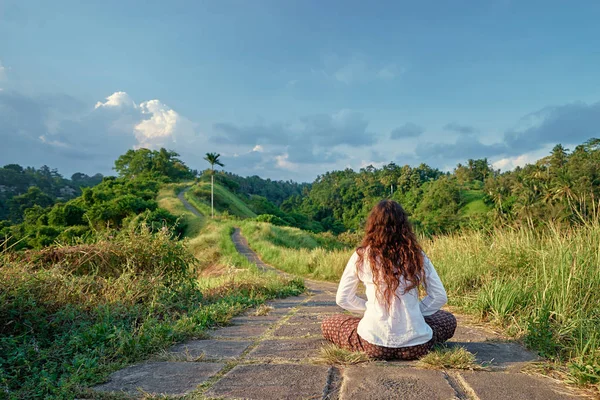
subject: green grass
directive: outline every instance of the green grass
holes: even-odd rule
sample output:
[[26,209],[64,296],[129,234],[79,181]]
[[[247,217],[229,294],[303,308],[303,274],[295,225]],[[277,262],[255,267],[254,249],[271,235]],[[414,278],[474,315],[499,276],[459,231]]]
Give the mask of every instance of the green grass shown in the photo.
[[[256,214],[241,199],[219,184],[215,181],[214,192],[214,198],[215,214],[221,214],[226,213],[241,218],[255,218]],[[211,186],[210,182],[201,182],[196,185],[188,192],[189,195],[188,200],[193,197],[194,203],[204,215],[210,215],[211,190]]]
[[[225,323],[234,315],[249,307],[262,304],[266,299],[299,294],[304,290],[303,282],[261,273],[236,252],[230,237],[233,228],[230,224],[210,221],[200,230],[198,226],[187,232],[197,235],[183,241],[170,240],[169,231],[152,234],[147,231],[123,232],[100,238],[95,243],[78,246],[53,246],[41,251],[18,255],[5,252],[0,254],[0,397],[12,399],[29,398],[63,398],[88,397],[87,387],[104,381],[110,373],[124,366],[147,358],[186,338],[203,336],[207,328]],[[160,201],[176,208],[177,204],[172,201],[175,188],[166,189]],[[187,215],[192,226],[199,223],[193,215]],[[228,273],[207,275],[211,269]]]
[[483,199],[485,195],[483,190],[466,190],[461,193],[461,199],[464,205],[460,211],[462,215],[466,217],[471,216],[477,214],[483,214],[487,213],[491,209],[484,203]]
[[240,221],[239,225],[251,248],[257,252],[265,262],[287,272],[311,278],[332,281],[338,280],[353,250],[330,237],[316,235],[295,228],[285,227],[277,227],[270,224],[253,221]]
[[320,349],[317,361],[319,363],[330,365],[353,365],[370,361],[369,357],[366,353],[358,352],[354,352],[344,349],[332,344],[324,346]]
[[522,338],[528,346],[547,358],[568,365],[570,372],[570,379],[582,385],[595,385],[600,390],[600,271],[600,225],[597,221],[588,225],[571,228],[548,228],[542,231],[534,231],[526,228],[497,230],[493,232],[470,232],[435,238],[423,243],[425,250],[435,265],[449,294],[451,304],[505,328],[508,333]]
[[416,362],[419,367],[427,369],[456,369],[479,370],[484,368],[480,365],[475,362],[475,356],[463,347],[459,346],[453,347],[437,347]]
[[[600,273],[600,222],[569,229],[547,227],[544,231],[525,229],[500,229],[490,232],[464,232],[422,241],[424,249],[435,265],[449,294],[450,304],[503,328],[507,334],[520,338],[532,349],[544,356],[568,368],[571,380],[581,385],[594,385],[600,390]],[[251,247],[268,263],[288,272],[312,278],[334,281],[338,280],[352,252],[353,248],[331,247],[305,232],[292,228],[283,228],[253,221],[243,221],[239,224]]]
[[165,184],[159,191],[157,198],[157,200],[159,207],[163,208],[182,219],[186,227],[183,234],[188,237],[192,237],[197,236],[204,225],[206,219],[198,217],[185,208],[177,196],[181,191],[186,189],[190,185],[186,184]]

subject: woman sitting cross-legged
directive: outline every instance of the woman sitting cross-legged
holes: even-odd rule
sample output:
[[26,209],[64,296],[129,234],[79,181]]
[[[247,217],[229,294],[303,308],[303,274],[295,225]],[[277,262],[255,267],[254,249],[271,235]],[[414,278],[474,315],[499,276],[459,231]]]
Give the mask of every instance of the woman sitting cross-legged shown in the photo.
[[[439,309],[447,302],[446,292],[435,269],[420,247],[404,210],[398,203],[390,200],[383,200],[376,205],[369,215],[362,244],[351,257],[341,278],[336,297],[337,304],[348,311],[365,313],[362,318],[343,314],[334,315],[325,319],[322,324],[322,333],[326,339],[347,350],[364,352],[373,358],[410,360],[418,358],[428,353],[435,344],[442,343],[452,337],[456,328],[456,319],[451,313]],[[366,288],[367,302],[356,295],[359,281],[363,282]],[[419,300],[419,286],[425,288],[426,296]]]

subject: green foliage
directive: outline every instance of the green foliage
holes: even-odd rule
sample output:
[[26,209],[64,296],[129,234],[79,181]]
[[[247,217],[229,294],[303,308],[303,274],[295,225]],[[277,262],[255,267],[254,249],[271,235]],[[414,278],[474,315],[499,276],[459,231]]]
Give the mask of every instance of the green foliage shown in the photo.
[[102,180],[102,174],[97,174],[91,177],[81,173],[74,174],[71,180],[65,179],[55,170],[44,166],[39,169],[29,167],[25,168],[15,164],[8,164],[0,169],[0,220],[9,219],[14,223],[22,222],[24,210],[35,205],[46,207],[51,205],[57,200],[66,201],[80,194],[80,187],[94,186]]
[[283,226],[287,225],[286,221],[275,215],[269,214],[261,214],[256,217],[256,221],[259,222],[264,222],[279,226]]
[[[523,168],[503,173],[493,170],[486,159],[469,159],[465,165],[459,164],[453,172],[445,174],[424,164],[414,168],[407,165],[401,167],[393,163],[377,168],[370,166],[356,172],[350,169],[330,172],[318,177],[310,187],[306,187],[303,195],[293,195],[281,203],[281,210],[289,215],[293,213],[296,223],[291,225],[314,231],[321,229],[337,233],[347,230],[362,230],[369,212],[378,201],[384,198],[391,198],[402,204],[418,231],[427,235],[443,234],[456,231],[461,228],[484,229],[507,225],[518,226],[525,224],[532,228],[549,220],[570,225],[589,220],[600,212],[598,201],[600,197],[600,139],[591,139],[570,152],[558,144],[552,151],[551,155]],[[306,219],[300,224],[297,215],[304,215]],[[319,223],[313,227],[308,227],[311,222]]]
[[127,230],[95,241],[91,244],[74,246],[51,246],[39,251],[30,251],[18,257],[8,253],[1,253],[0,285],[0,389],[7,398],[87,398],[90,394],[85,388],[104,381],[108,374],[131,363],[146,359],[150,355],[186,338],[201,336],[208,327],[225,323],[234,315],[248,307],[260,304],[269,298],[299,294],[304,289],[301,282],[270,275],[259,275],[242,267],[222,277],[196,279],[200,270],[215,262],[230,265],[240,259],[229,255],[235,250],[229,236],[232,228],[223,225],[216,246],[202,235],[195,238],[194,248],[204,255],[208,249],[216,252],[214,258],[196,261],[181,242],[173,241],[169,232],[163,231],[153,234],[150,229]]
[[21,195],[14,196],[8,203],[9,213],[9,218],[13,221],[18,222],[22,221],[22,217],[27,209],[37,205],[43,208],[47,207],[55,203],[52,197],[44,193],[37,186],[31,186],[27,192]]
[[163,148],[157,151],[142,148],[137,150],[129,150],[115,161],[114,169],[118,172],[119,176],[128,178],[139,177],[144,177],[154,179],[160,179],[169,181],[191,180],[198,172],[190,170],[178,157],[180,156],[176,152],[167,150]]
[[291,181],[274,181],[270,179],[264,179],[257,176],[243,177],[227,172],[223,172],[218,174],[220,182],[231,191],[237,194],[251,197],[254,195],[261,196],[277,206],[281,206],[286,213],[292,209],[285,209],[282,203],[289,202],[291,197],[295,197],[299,198],[311,185],[304,183],[298,183]]
[[67,244],[74,243],[79,239],[89,239],[92,231],[99,232],[108,229],[119,229],[125,225],[138,226],[146,223],[155,231],[164,228],[180,236],[185,228],[184,224],[166,210],[159,208],[155,200],[160,186],[160,182],[141,178],[131,179],[107,177],[98,185],[91,188],[84,188],[81,196],[64,203],[58,203],[46,209],[38,205],[25,209],[23,224],[12,226],[6,226],[0,229],[0,237],[11,237],[9,244],[17,244],[17,248],[40,248],[52,244],[57,240],[66,241]]

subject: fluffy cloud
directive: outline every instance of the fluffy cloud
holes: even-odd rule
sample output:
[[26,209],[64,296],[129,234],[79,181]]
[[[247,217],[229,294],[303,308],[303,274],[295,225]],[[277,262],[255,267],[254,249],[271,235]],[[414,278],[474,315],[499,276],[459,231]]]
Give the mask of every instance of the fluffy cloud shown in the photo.
[[425,129],[413,123],[409,122],[391,131],[390,136],[391,139],[398,139],[418,137],[422,135],[425,131]]
[[152,100],[141,103],[139,107],[141,111],[142,115],[151,117],[140,121],[134,128],[136,138],[138,141],[137,147],[157,148],[176,144],[178,141],[186,143],[193,141],[195,135],[193,123],[162,103],[158,100]]
[[12,92],[1,91],[0,96],[0,139],[3,143],[0,153],[0,158],[4,161],[36,166],[47,164],[66,172],[75,171],[83,171],[108,173],[111,164],[117,157],[128,149],[141,147],[154,148],[165,146],[183,153],[196,139],[194,124],[158,100],[152,100],[136,104],[126,92],[116,92],[96,104],[93,108],[68,96],[31,97]]
[[96,102],[95,109],[101,108],[103,107],[107,108],[116,107],[124,107],[137,108],[136,104],[126,92],[119,91],[112,94],[106,98],[106,102]]

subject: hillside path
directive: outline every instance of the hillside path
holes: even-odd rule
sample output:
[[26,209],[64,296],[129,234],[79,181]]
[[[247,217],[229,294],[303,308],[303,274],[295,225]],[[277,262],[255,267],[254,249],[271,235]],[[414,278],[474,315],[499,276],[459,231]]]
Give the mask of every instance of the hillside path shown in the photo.
[[179,192],[177,196],[185,208],[197,217],[201,218],[202,220],[206,217],[202,214],[190,203],[188,201],[185,197],[185,193],[192,188],[189,187]]
[[[210,331],[207,339],[193,340],[174,346],[160,359],[128,367],[111,375],[110,381],[94,389],[105,392],[124,392],[137,398],[143,394],[181,396],[192,399],[251,399],[270,400],[293,399],[469,399],[473,400],[520,399],[556,400],[577,398],[549,378],[526,375],[520,369],[537,358],[517,343],[504,340],[485,328],[469,325],[465,317],[458,316],[459,326],[450,346],[462,345],[476,355],[478,361],[490,365],[489,371],[437,370],[418,369],[415,362],[371,362],[352,366],[326,365],[319,361],[319,351],[326,342],[321,338],[320,323],[327,315],[343,312],[335,303],[336,284],[306,280],[307,294],[270,301],[271,311],[266,315],[257,315],[256,310],[251,310],[231,320],[231,325]],[[238,251],[264,271],[276,269],[264,263],[249,247],[244,237],[237,229],[231,236]]]

